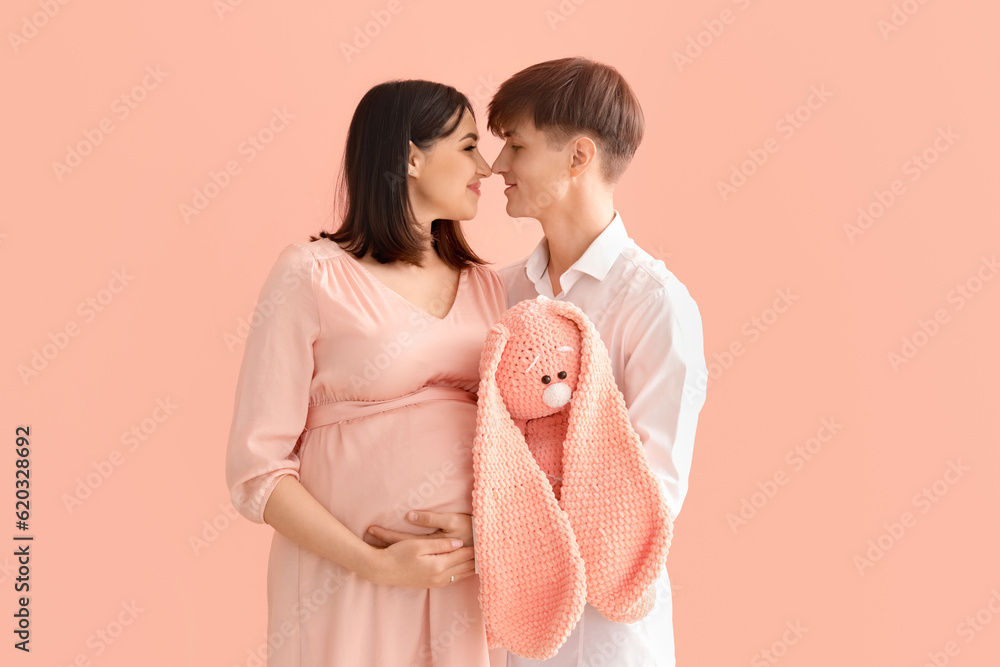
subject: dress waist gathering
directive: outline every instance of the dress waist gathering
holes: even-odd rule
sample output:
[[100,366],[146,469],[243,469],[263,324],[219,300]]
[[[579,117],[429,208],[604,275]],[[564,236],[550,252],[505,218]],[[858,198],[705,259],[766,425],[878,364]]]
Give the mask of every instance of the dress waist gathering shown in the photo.
[[474,404],[478,401],[476,394],[457,387],[438,385],[427,385],[414,392],[389,399],[378,401],[339,401],[313,406],[308,409],[304,430],[310,430],[321,426],[338,423],[393,410],[402,407],[434,400],[452,400]]

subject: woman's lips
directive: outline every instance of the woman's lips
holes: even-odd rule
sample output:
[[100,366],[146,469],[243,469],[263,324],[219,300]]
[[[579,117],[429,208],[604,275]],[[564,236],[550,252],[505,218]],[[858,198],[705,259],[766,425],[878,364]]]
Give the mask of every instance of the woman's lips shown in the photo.
[[477,194],[477,195],[481,195],[480,189],[480,185],[481,184],[477,183],[476,184],[470,185],[467,187],[471,190]]

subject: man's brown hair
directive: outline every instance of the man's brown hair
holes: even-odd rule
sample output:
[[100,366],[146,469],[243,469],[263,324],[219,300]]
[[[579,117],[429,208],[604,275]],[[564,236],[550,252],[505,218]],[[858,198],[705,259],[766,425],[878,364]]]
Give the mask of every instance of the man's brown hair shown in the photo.
[[570,57],[536,64],[518,72],[501,84],[488,107],[488,129],[501,138],[525,119],[532,120],[536,128],[547,133],[550,146],[562,143],[581,132],[594,140],[601,154],[604,179],[610,183],[616,183],[626,169],[642,139],[644,128],[643,114],[637,98],[628,83],[613,67],[581,57]]

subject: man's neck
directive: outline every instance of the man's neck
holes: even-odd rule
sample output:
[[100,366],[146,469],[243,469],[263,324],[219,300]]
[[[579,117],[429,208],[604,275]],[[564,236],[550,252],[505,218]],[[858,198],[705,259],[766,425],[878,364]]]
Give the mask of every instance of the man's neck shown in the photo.
[[558,288],[558,280],[567,269],[580,258],[597,237],[603,232],[613,219],[615,215],[613,200],[609,198],[560,211],[548,212],[544,218],[538,218],[548,243],[549,257],[548,267],[549,277],[553,285],[553,294],[556,295],[562,290]]

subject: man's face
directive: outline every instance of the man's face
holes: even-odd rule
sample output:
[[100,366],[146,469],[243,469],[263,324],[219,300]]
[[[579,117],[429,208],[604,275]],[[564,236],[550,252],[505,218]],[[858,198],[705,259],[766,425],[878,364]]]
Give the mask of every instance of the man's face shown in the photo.
[[559,148],[550,148],[547,135],[536,128],[530,119],[525,119],[510,129],[504,128],[506,143],[492,165],[492,171],[502,176],[509,187],[504,191],[507,198],[506,213],[514,218],[528,217],[540,219],[554,206],[558,207],[568,188],[570,180],[569,168],[572,162],[571,139]]

